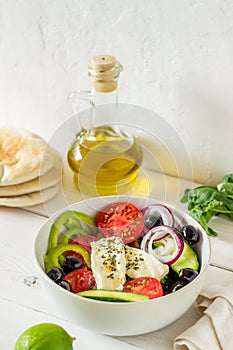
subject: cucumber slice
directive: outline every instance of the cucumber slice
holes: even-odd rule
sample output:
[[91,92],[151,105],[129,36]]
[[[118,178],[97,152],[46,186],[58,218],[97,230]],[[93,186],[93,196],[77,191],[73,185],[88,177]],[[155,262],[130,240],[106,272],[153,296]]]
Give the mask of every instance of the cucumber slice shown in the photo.
[[196,253],[190,246],[190,245],[185,242],[184,243],[184,247],[183,251],[181,255],[176,262],[170,265],[170,266],[178,275],[180,270],[186,268],[190,268],[197,271],[199,270],[199,263],[198,258]]
[[88,290],[81,292],[77,293],[77,295],[97,300],[113,302],[137,302],[147,300],[149,300],[149,297],[145,295],[128,292],[115,291],[109,290]]

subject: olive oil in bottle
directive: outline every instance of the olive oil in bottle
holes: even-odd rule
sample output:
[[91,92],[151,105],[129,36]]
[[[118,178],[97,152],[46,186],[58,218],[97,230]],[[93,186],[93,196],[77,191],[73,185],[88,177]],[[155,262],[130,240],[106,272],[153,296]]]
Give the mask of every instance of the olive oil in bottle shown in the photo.
[[93,125],[87,129],[82,128],[73,142],[68,152],[68,162],[73,172],[75,185],[81,192],[92,196],[122,194],[131,190],[135,184],[138,172],[142,163],[143,156],[141,146],[133,136],[121,128],[117,122],[112,123],[110,118],[103,124],[95,126],[95,109],[102,104],[113,104],[117,109],[117,98],[118,80],[122,67],[113,56],[105,55],[100,55],[93,58],[92,63],[89,67],[89,76],[92,82],[92,91],[88,93],[93,119]]

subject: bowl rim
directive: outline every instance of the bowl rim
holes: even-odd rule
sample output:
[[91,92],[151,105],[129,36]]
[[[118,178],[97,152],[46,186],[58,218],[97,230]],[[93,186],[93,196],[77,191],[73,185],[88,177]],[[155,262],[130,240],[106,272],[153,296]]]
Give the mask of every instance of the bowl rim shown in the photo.
[[90,304],[93,303],[112,305],[112,307],[116,307],[120,305],[125,305],[125,307],[130,307],[128,306],[136,303],[128,303],[105,301],[92,299],[83,297],[75,293],[71,293],[70,291],[66,290],[58,285],[49,278],[45,272],[37,258],[37,245],[42,229],[51,221],[52,223],[54,219],[62,213],[67,210],[76,210],[73,208],[85,201],[89,202],[96,201],[100,199],[111,198],[119,198],[117,199],[130,198],[140,200],[154,201],[156,205],[157,204],[162,204],[168,207],[173,210],[178,214],[192,221],[197,226],[199,230],[205,238],[205,241],[208,254],[208,257],[204,265],[201,266],[200,272],[196,278],[182,288],[173,293],[166,294],[161,297],[142,301],[137,301],[136,304],[147,303],[158,303],[161,299],[166,300],[167,298],[171,299],[170,298],[178,293],[182,294],[196,284],[206,271],[209,266],[211,257],[211,250],[212,252],[209,236],[201,225],[193,218],[189,214],[174,206],[162,201],[155,199],[151,197],[147,197],[128,195],[114,195],[110,196],[93,197],[89,198],[75,202],[62,208],[46,219],[46,220],[39,228],[34,239],[32,248],[33,258],[35,264],[41,275],[49,284],[56,289],[61,293],[77,300],[82,300],[82,302]]

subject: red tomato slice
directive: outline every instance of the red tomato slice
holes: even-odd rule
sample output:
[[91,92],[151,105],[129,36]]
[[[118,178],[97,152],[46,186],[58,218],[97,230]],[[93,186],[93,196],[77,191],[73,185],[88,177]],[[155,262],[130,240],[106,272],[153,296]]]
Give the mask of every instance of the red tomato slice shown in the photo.
[[160,281],[155,278],[149,277],[140,277],[127,282],[124,286],[123,291],[125,292],[129,292],[147,295],[150,299],[160,297],[164,295],[163,289],[161,284]]
[[85,268],[81,269],[75,270],[66,275],[65,275],[64,279],[69,282],[70,286],[71,286],[71,290],[73,293],[77,293],[83,291],[93,289],[96,287],[96,284],[92,271]]
[[131,242],[135,240],[140,236],[143,231],[144,227],[144,219],[143,215],[139,209],[131,203],[122,202],[118,202],[109,205],[100,213],[97,220],[97,224],[100,231],[105,237],[117,236],[122,238],[123,242],[126,244]]
[[90,254],[91,254],[91,247],[90,243],[94,241],[98,241],[100,239],[97,237],[93,236],[89,235],[91,236],[79,236],[70,241],[71,244],[77,244],[81,246]]

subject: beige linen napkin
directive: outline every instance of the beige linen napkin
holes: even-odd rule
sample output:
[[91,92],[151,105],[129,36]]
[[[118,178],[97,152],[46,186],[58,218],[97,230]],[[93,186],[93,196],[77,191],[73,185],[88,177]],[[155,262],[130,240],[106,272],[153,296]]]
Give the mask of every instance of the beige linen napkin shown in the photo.
[[[197,311],[202,317],[191,327],[176,338],[174,342],[174,350],[229,350],[233,349],[233,272],[222,270],[218,268],[213,268],[210,275],[207,270],[207,275],[204,288],[196,300]],[[213,269],[214,269],[215,273],[213,273]]]

